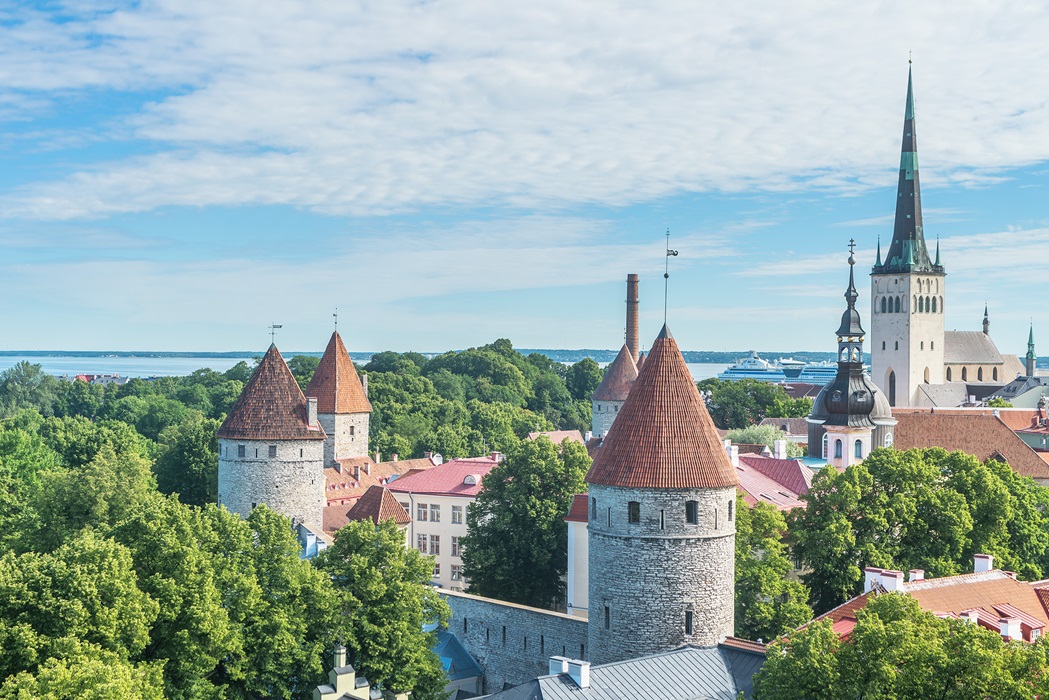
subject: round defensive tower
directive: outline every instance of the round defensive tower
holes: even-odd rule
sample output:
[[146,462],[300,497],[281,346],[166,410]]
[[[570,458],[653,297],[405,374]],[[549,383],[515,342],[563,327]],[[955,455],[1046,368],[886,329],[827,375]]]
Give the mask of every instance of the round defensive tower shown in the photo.
[[218,467],[218,504],[246,518],[255,506],[263,504],[297,522],[319,528],[322,524],[325,500],[323,466],[325,433],[318,420],[315,400],[307,401],[275,345],[271,345],[217,433],[219,454]]
[[592,432],[594,437],[602,437],[606,435],[622,408],[638,375],[638,370],[628,345],[624,345],[614,360],[607,368],[601,382],[594,393],[592,403]]
[[589,660],[597,665],[672,649],[684,644],[709,646],[734,633],[735,512],[738,479],[676,343],[664,325],[588,473],[589,494]]

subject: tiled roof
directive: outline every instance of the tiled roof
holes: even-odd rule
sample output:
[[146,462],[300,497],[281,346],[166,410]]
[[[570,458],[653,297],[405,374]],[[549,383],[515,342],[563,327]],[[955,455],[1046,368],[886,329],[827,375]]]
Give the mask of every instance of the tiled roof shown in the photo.
[[788,488],[751,467],[748,463],[740,458],[740,465],[735,468],[740,483],[739,487],[743,492],[745,502],[752,506],[759,502],[765,502],[771,504],[780,510],[786,511],[796,507],[804,507],[805,503],[799,499],[799,495]]
[[909,407],[893,407],[892,411],[894,416],[903,414],[924,413],[934,412],[938,414],[953,415],[997,415],[1010,429],[1017,431],[1030,426],[1032,418],[1038,416],[1038,410],[1033,408],[1003,408],[981,407],[936,407],[933,412],[929,408]]
[[347,504],[325,506],[322,510],[322,516],[323,520],[322,527],[325,533],[333,534],[350,522],[347,513],[354,506]]
[[813,476],[812,470],[799,459],[779,459],[754,455],[741,455],[739,460],[800,496],[809,492]]
[[944,331],[944,364],[1003,364],[1004,360],[990,336],[980,331]]
[[[416,493],[423,494],[474,497],[480,492],[482,479],[497,465],[497,461],[491,457],[465,459],[454,459],[424,471],[408,473],[391,482],[388,487],[393,493]],[[465,483],[469,480],[474,483]]]
[[370,520],[377,524],[392,518],[397,524],[406,524],[411,522],[411,518],[389,490],[379,485],[373,485],[361,496],[353,507],[348,512],[346,517],[350,520]]
[[[326,484],[326,497],[329,504],[347,504],[361,497],[371,486],[388,484],[393,477],[412,471],[419,471],[435,467],[435,462],[428,458],[410,459],[375,463],[367,457],[355,457],[338,460],[335,466],[324,468]],[[355,478],[355,467],[357,474]]]
[[1037,479],[1049,479],[1049,465],[996,415],[990,414],[977,415],[943,411],[929,412],[893,411],[898,421],[894,433],[894,446],[901,450],[916,448],[940,447],[949,451],[959,451],[976,456],[980,461],[986,461],[998,455],[1004,458],[1012,469],[1019,474]]
[[588,522],[588,493],[574,495],[570,508],[564,519],[567,522]]
[[272,344],[251,377],[217,433],[218,438],[253,440],[280,440],[325,439],[325,434],[320,425],[310,426],[307,421],[307,408],[306,399],[276,346]]
[[969,385],[965,382],[954,381],[940,384],[918,384],[918,390],[925,394],[929,403],[936,407],[958,407],[968,402],[970,394]]
[[334,332],[307,388],[305,395],[318,398],[318,412],[328,414],[370,413],[372,408],[359,377],[338,332]]
[[653,344],[644,367],[607,435],[587,475],[588,483],[631,488],[712,488],[738,485],[738,479],[675,340],[665,325]]
[[614,360],[608,367],[601,382],[594,393],[593,400],[598,401],[625,401],[638,375],[638,370],[628,348],[625,344]]
[[807,436],[808,430],[808,421],[806,417],[793,417],[791,418],[765,418],[760,421],[759,426],[765,426],[770,425],[782,431],[788,435],[802,435]]
[[782,385],[787,394],[793,399],[804,398],[816,398],[824,386],[808,383],[794,382]]
[[639,352],[638,358],[636,362],[636,366],[639,373],[646,360],[646,354],[643,352]]
[[583,437],[579,430],[559,430],[555,431],[533,432],[528,433],[528,439],[533,440],[540,436],[546,436],[554,445],[559,445],[566,439],[581,444],[585,444]]

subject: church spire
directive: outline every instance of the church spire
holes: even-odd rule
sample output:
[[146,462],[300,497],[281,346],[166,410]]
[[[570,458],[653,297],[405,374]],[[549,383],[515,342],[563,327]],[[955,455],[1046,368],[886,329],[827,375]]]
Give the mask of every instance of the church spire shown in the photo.
[[1035,371],[1037,360],[1033,335],[1033,321],[1030,327],[1027,352],[1026,357],[1026,374],[1029,378],[1035,376]]
[[983,322],[983,333],[988,336],[989,333],[989,320],[988,307],[985,302],[985,308]]
[[[893,237],[883,265],[876,265],[875,272],[887,272],[934,271],[934,265],[929,256],[923,233],[916,140],[915,117],[912,77],[909,69],[897,199]],[[943,268],[936,268],[935,272],[941,272]]]
[[861,325],[859,314],[855,307],[859,296],[854,283],[854,267],[855,263],[854,250],[855,244],[854,240],[850,240],[849,248],[850,254],[848,261],[850,274],[848,287],[844,295],[847,302],[847,308],[842,317],[839,328],[836,333],[841,338],[858,338],[862,348],[862,339],[865,333]]

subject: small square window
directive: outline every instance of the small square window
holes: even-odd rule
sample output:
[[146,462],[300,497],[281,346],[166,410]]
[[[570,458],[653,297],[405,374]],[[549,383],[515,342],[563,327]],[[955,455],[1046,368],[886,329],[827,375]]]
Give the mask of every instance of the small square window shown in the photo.
[[440,506],[437,504],[430,504],[430,522],[440,522]]
[[424,522],[428,520],[428,506],[425,504],[417,504],[417,521]]
[[630,501],[628,504],[628,522],[632,524],[640,523],[640,503],[635,501]]
[[277,455],[277,446],[275,445],[269,445],[268,449],[268,453],[270,458],[275,458]]
[[686,501],[686,520],[688,524],[695,525],[699,525],[699,510],[697,501]]
[[238,453],[238,455],[237,453],[238,458],[244,458],[246,455],[246,449],[245,445],[238,445],[237,449]]

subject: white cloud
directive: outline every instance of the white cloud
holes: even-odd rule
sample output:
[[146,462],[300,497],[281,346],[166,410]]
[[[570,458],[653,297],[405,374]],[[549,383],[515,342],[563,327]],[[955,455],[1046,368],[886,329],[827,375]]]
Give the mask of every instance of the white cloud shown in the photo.
[[79,94],[111,90],[145,95],[120,122],[100,125],[113,138],[148,144],[151,153],[92,163],[59,178],[25,183],[3,195],[0,210],[9,216],[54,219],[92,218],[171,205],[287,204],[333,214],[383,214],[439,205],[569,206],[592,203],[622,205],[689,191],[812,188],[840,191],[894,182],[903,106],[903,55],[914,46],[924,182],[978,185],[1001,178],[1003,169],[1049,160],[1049,107],[1039,89],[1049,57],[1049,11],[1042,2],[1019,2],[960,7],[955,3],[701,3],[667,0],[644,4],[551,0],[512,4],[463,0],[369,3],[155,0],[108,11],[97,3],[82,4],[69,22],[29,9],[9,10],[0,29],[0,120],[30,117],[49,99],[59,111]]

